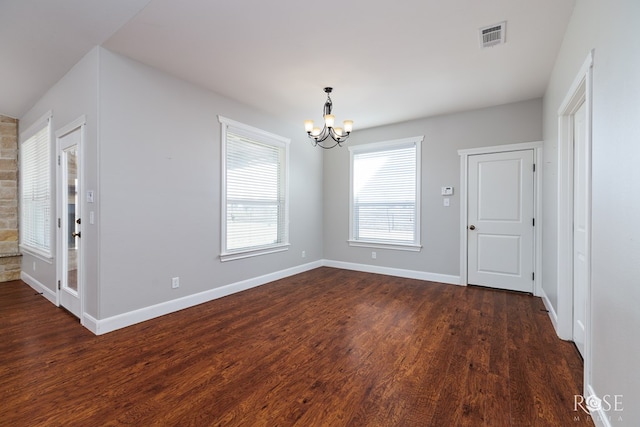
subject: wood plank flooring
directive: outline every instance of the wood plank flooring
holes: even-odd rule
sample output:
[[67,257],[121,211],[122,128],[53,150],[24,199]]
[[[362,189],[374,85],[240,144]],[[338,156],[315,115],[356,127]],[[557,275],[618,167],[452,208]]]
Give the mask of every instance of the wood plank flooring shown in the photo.
[[94,336],[65,311],[56,308],[21,281],[0,284],[0,426],[12,426],[484,426],[563,426],[592,425],[585,415],[573,411],[574,396],[582,391],[582,362],[572,344],[558,340],[540,298],[508,292],[442,284],[323,267],[101,336]]

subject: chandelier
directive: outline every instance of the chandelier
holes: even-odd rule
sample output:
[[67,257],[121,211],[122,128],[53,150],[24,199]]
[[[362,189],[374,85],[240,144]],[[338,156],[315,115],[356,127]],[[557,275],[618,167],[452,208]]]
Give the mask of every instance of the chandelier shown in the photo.
[[[327,93],[327,99],[324,105],[323,113],[324,121],[324,125],[322,129],[318,127],[314,127],[314,123],[311,119],[304,122],[305,128],[309,138],[313,140],[313,145],[326,149],[334,148],[336,146],[342,146],[341,144],[348,138],[353,128],[353,120],[345,120],[343,123],[343,128],[338,127],[334,127],[335,120],[335,116],[331,114],[332,110],[332,101],[329,94],[333,91],[331,87],[325,87],[323,92]],[[332,145],[321,144],[329,137],[331,137],[335,143]]]

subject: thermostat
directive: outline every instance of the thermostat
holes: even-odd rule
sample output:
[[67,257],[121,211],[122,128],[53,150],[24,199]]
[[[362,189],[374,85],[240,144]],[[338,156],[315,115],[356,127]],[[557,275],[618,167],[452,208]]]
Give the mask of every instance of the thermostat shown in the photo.
[[441,195],[444,196],[449,196],[453,195],[453,187],[449,186],[445,186],[447,187],[441,187]]

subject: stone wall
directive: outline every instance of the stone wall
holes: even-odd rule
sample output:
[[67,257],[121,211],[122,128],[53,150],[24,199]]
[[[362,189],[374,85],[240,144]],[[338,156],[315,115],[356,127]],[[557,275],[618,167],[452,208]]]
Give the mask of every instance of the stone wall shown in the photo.
[[0,282],[4,282],[19,279],[21,262],[18,244],[18,120],[0,115]]

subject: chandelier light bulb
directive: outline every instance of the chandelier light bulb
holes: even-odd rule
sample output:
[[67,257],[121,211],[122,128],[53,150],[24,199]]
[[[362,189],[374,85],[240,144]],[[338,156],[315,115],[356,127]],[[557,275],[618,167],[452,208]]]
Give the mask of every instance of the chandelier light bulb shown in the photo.
[[306,120],[304,123],[305,127],[305,131],[308,133],[312,131],[314,127],[314,123],[313,120]]
[[330,114],[324,115],[325,125],[330,128],[334,127],[335,120],[335,116]]

